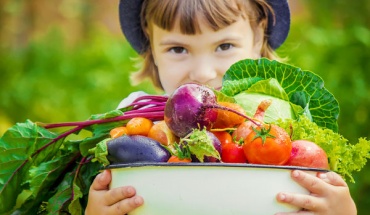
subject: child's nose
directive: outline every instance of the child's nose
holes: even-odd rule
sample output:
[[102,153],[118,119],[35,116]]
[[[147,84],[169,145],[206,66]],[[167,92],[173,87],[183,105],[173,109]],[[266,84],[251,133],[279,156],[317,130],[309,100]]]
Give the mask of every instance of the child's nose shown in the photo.
[[215,79],[217,76],[217,70],[215,64],[215,62],[213,62],[209,59],[205,58],[201,58],[193,62],[193,65],[189,68],[191,68],[191,71],[189,73],[189,78],[193,81],[205,84],[211,80]]

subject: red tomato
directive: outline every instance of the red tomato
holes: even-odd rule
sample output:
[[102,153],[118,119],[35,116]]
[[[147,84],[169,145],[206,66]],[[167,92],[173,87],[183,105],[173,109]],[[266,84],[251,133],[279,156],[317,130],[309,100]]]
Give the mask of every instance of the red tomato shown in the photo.
[[286,163],[290,157],[290,154],[292,149],[292,145],[290,137],[286,131],[280,127],[276,125],[270,124],[272,125],[264,125],[260,127],[254,128],[250,134],[245,139],[243,147],[245,155],[249,163],[260,164],[282,165]]
[[226,131],[212,131],[213,134],[220,140],[221,144],[221,146],[232,142],[232,138],[231,134]]
[[242,145],[239,144],[235,142],[232,142],[222,145],[222,149],[221,160],[226,163],[246,163],[247,161]]

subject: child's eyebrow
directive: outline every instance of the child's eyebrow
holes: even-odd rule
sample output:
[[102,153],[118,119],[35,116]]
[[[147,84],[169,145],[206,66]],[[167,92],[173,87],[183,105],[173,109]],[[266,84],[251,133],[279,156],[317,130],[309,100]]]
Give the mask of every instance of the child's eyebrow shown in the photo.
[[225,43],[234,42],[240,41],[244,39],[244,37],[236,35],[234,36],[227,35],[229,36],[227,36],[216,41],[212,43],[212,44],[216,45]]
[[237,36],[230,36],[226,37],[216,41],[215,43],[221,43],[230,41],[234,41],[243,39],[245,37]]
[[158,44],[161,46],[175,45],[178,46],[185,46],[185,43],[180,42],[172,39],[170,39],[162,41]]

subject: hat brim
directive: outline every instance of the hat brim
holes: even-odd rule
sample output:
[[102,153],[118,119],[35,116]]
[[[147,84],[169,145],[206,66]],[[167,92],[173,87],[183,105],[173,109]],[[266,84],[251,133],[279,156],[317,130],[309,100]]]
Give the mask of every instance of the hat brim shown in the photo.
[[[141,54],[148,48],[149,42],[144,33],[141,26],[140,16],[143,0],[120,0],[119,7],[119,19],[122,31],[125,36],[126,40],[131,44],[135,51]],[[287,0],[266,0],[271,6],[275,13],[275,17],[270,13],[268,16],[269,21],[267,30],[268,38],[268,42],[272,49],[277,49],[286,39],[288,35],[290,28],[290,13],[289,6]]]

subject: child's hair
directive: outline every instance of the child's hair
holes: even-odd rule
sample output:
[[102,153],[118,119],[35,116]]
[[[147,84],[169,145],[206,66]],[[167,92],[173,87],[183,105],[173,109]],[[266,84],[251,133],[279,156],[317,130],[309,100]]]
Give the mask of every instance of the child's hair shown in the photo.
[[[151,37],[148,23],[150,22],[165,30],[171,30],[174,26],[175,21],[179,19],[180,29],[184,34],[193,35],[200,32],[200,27],[196,15],[201,12],[210,28],[217,30],[226,27],[235,22],[241,17],[246,18],[247,15],[253,30],[260,24],[264,29],[265,35],[261,51],[261,56],[271,59],[279,59],[271,47],[268,42],[267,27],[267,22],[272,20],[268,20],[268,13],[274,14],[274,12],[266,0],[215,0],[210,1],[198,0],[144,0],[141,13],[141,25],[149,42]],[[133,84],[137,84],[146,78],[151,79],[155,87],[163,89],[159,79],[158,70],[153,59],[152,52],[150,45],[148,44],[147,49],[141,54],[143,61],[140,65],[140,71],[133,73],[131,77]]]

